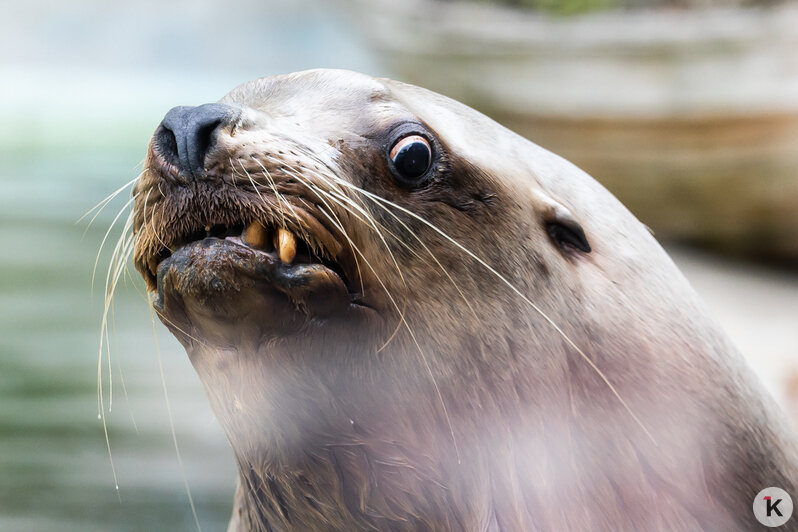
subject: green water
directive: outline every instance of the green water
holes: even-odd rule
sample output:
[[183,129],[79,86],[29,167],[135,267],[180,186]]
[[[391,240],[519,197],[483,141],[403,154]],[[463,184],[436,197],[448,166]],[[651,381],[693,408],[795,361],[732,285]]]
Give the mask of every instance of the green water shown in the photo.
[[[0,396],[0,531],[196,530],[172,438],[149,311],[142,294],[142,284],[135,273],[121,289],[115,307],[111,349],[113,373],[113,409],[108,415],[109,440],[119,486],[117,493],[97,404],[97,360],[102,302],[102,282],[96,283],[94,296],[91,289],[92,266],[105,231],[130,194],[126,191],[88,227],[87,222],[75,223],[93,204],[136,175],[148,132],[143,130],[132,136],[141,139],[110,151],[106,147],[58,149],[5,150],[0,157]],[[208,407],[203,390],[178,343],[159,324],[157,334],[187,482],[204,530],[223,530],[230,513],[235,474],[231,453]],[[110,255],[102,253],[99,262],[102,281]],[[109,405],[107,360],[104,367],[105,405]]]
[[[317,1],[237,0],[233,2],[111,3],[94,0],[58,3],[34,0],[13,7],[0,22],[0,309],[0,532],[101,531],[197,531],[185,486],[189,485],[203,531],[224,530],[231,512],[236,473],[231,451],[182,348],[159,323],[156,331],[184,472],[180,468],[172,437],[152,323],[142,284],[135,271],[117,293],[112,331],[113,407],[107,416],[111,455],[110,459],[97,406],[97,360],[105,271],[110,257],[109,248],[99,257],[99,279],[92,294],[91,277],[95,256],[106,229],[130,196],[127,190],[88,226],[76,221],[96,203],[138,174],[150,135],[170,106],[209,103],[247,79],[315,67],[338,67],[383,74],[332,5]],[[107,361],[103,361],[104,405],[111,406]],[[111,234],[111,249],[118,234]]]

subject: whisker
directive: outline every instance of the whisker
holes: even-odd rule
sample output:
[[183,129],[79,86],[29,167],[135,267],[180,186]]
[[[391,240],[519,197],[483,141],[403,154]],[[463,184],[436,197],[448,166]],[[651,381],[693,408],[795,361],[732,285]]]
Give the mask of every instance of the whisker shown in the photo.
[[75,223],[76,225],[96,210],[97,211],[88,223],[86,230],[87,232],[96,218],[112,200],[116,198],[119,194],[136,182],[145,172],[141,172],[138,176],[107,196],[97,204],[81,216]]
[[153,309],[158,317],[167,324],[171,326],[183,335],[195,342],[204,347],[210,347],[206,343],[192,335],[187,332],[178,326],[159,311],[153,307]]
[[473,307],[458,283],[454,279],[448,271],[440,262],[432,251],[417,234],[394,213],[381,204],[377,203],[377,205],[390,215],[400,224],[402,228],[416,240],[433,260],[440,270],[447,278],[452,285],[458,292],[461,298],[469,309],[474,317],[478,318],[477,314]]
[[[410,335],[419,353],[432,382],[434,389],[439,401],[449,429],[458,463],[461,463],[461,459],[459,449],[450,416],[441,391],[426,355],[417,340],[415,334],[409,324],[405,319],[406,305],[405,303],[401,310],[383,281],[374,268],[359,248],[353,243],[345,230],[341,227],[339,229],[344,235],[374,274],[377,281],[383,289],[394,307],[400,315],[399,327],[403,324]],[[374,226],[396,267],[405,288],[405,296],[407,290],[401,270],[387,243],[384,238]],[[328,213],[323,210],[319,211],[335,225],[336,223]],[[396,331],[391,337],[377,352],[381,351],[395,335]],[[406,303],[406,297],[403,302]]]
[[127,236],[132,223],[133,214],[131,213],[128,218],[122,232],[122,234],[114,250],[111,262],[106,275],[106,284],[105,286],[106,294],[102,324],[101,337],[105,336],[107,360],[109,371],[109,412],[111,411],[113,399],[113,383],[112,374],[111,353],[108,335],[107,317],[109,310],[112,311],[115,291],[122,269],[122,257],[127,258],[128,250],[133,239],[133,235]]
[[161,352],[157,334],[155,315],[151,306],[150,316],[152,324],[152,328],[162,386],[168,419],[172,438],[180,471],[183,479],[186,492],[196,527],[199,532],[203,531],[202,530],[185,471],[177,439],[173,416],[170,402],[167,387]]
[[[335,214],[333,209],[331,207],[323,198],[319,197],[319,198],[325,205],[330,212],[336,219],[336,226],[344,235],[348,242],[348,244],[353,251],[354,255],[354,245],[343,227],[343,225]],[[295,172],[287,172],[287,173],[305,184],[319,193],[323,193],[323,191],[311,183],[307,182]],[[358,272],[358,276],[361,286],[361,295],[366,291],[363,283],[362,274],[359,261],[355,253],[355,262]]]
[[[139,434],[139,432],[133,411],[130,404],[129,395],[127,390],[123,372],[121,362],[117,360],[117,367],[120,380],[126,405],[136,434]],[[114,338],[114,348],[118,351],[116,328],[115,311],[113,307],[112,308],[111,324]],[[110,406],[109,411],[110,413]]]
[[[461,458],[453,425],[440,388],[430,365],[427,357],[416,338],[415,334],[405,318],[406,307],[404,305],[401,310],[382,280],[373,267],[356,245],[354,248],[374,274],[378,282],[385,292],[396,311],[400,313],[400,326],[403,324],[410,335],[419,353],[426,370],[429,375],[446,420],[451,437],[458,463],[461,464]],[[395,335],[396,331],[391,337],[377,352],[378,354]],[[320,211],[326,216],[326,212]]]
[[[413,236],[430,256],[458,292],[465,303],[474,316],[478,316],[469,301],[458,284],[425,243],[394,213],[381,204],[377,203],[377,205],[399,222],[406,231]],[[348,196],[344,194],[336,194],[362,212],[370,220],[375,221],[373,217],[362,207],[355,202]],[[421,258],[410,246],[392,232],[387,231],[393,238],[406,248],[411,250],[414,256]],[[401,324],[398,324],[394,332],[381,349],[385,348],[399,330]],[[310,170],[310,172],[322,179],[326,179],[322,174]],[[330,193],[335,193],[331,189]],[[384,228],[382,224],[379,225]]]
[[335,179],[345,186],[357,191],[376,202],[383,203],[404,213],[419,221],[430,228],[482,266],[498,279],[527,304],[551,326],[580,356],[597,374],[620,403],[656,446],[656,440],[638,417],[632,410],[606,376],[595,363],[542,309],[535,304],[508,280],[483,260],[435,225],[424,218],[401,206],[377,195],[371,193],[336,177]]
[[[447,269],[443,266],[435,255],[418,235],[394,213],[389,209],[383,205],[375,202],[374,203],[395,219],[402,227],[409,234],[418,241],[421,246],[427,253],[457,291],[464,302],[475,318],[478,318],[477,314],[470,302],[458,284],[451,275]],[[411,247],[398,237],[394,235],[394,238],[408,249],[412,250],[414,256],[421,258]],[[353,202],[349,196],[343,195],[342,196]],[[313,173],[320,176],[319,173]]]
[[[259,189],[257,185],[250,174],[244,166],[242,162],[239,159],[239,164],[249,180],[254,190],[265,206],[269,206],[269,202],[264,198]],[[284,201],[278,191],[277,193],[276,187],[274,188],[275,200],[277,205],[277,209],[280,214],[283,223],[283,227],[286,227],[287,225],[282,207]]]
[[[113,387],[112,368],[110,354],[110,344],[108,336],[108,319],[109,309],[112,309],[114,292],[119,273],[118,262],[121,258],[120,253],[124,254],[125,248],[129,247],[129,243],[133,237],[127,235],[132,225],[133,213],[131,212],[128,216],[112,255],[107,274],[105,286],[105,293],[103,313],[101,322],[100,339],[98,348],[97,375],[98,418],[102,421],[104,437],[111,467],[114,484],[119,500],[121,501],[118,479],[113,457],[108,429],[106,409],[103,400],[103,384],[102,373],[103,347],[106,349],[109,372],[109,412],[112,407],[112,393]],[[135,198],[131,198],[115,217],[104,237],[94,267],[92,278],[92,291],[95,278],[97,261],[107,238],[119,218]],[[115,277],[112,282],[112,270]]]
[[[402,301],[402,307],[397,325],[393,332],[380,348],[377,352],[382,351],[393,339],[396,335],[405,319],[407,303],[407,287],[405,279],[400,267],[386,240],[374,223],[373,218],[367,213],[363,211],[369,221],[371,226],[381,240],[393,263],[396,270],[400,277],[404,292],[404,297]],[[307,182],[298,175],[293,176],[298,179],[311,188],[326,196],[325,192],[311,183]],[[345,234],[351,245],[351,240],[342,225],[339,223],[339,231]],[[334,213],[333,209],[320,197],[330,211]],[[347,208],[339,202],[336,202],[344,208]],[[358,249],[358,254],[362,256],[362,254]],[[373,272],[377,275],[373,268],[371,268]],[[361,287],[362,285],[362,274],[361,276]]]
[[[167,245],[164,240],[160,236],[156,228],[154,219],[155,215],[155,211],[156,207],[152,207],[150,210],[150,224],[153,234],[158,241],[162,246],[168,250],[173,253],[174,249]],[[142,213],[143,218],[146,220],[147,206],[149,195],[152,190],[151,188],[145,197],[144,205]]]
[[[301,218],[297,214],[290,202],[289,202],[282,196],[277,192],[276,184],[263,164],[259,160],[255,160],[258,165],[263,169],[264,173],[271,185],[277,197],[281,199],[281,204],[285,204],[293,213],[294,217],[302,231],[306,241],[310,241],[311,239],[307,237],[309,236],[306,229],[301,222]],[[285,220],[283,220],[283,221],[285,225]]]
[[97,266],[99,261],[99,259],[106,241],[118,220],[129,206],[134,202],[135,196],[126,202],[126,203],[120,210],[111,223],[102,240],[95,259],[92,272],[91,285],[91,293],[93,296],[93,289],[95,282]]

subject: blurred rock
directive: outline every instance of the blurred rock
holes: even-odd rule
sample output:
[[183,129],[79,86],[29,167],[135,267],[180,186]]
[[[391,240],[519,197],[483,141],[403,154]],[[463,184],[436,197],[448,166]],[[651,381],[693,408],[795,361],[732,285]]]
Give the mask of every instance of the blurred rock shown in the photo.
[[539,144],[575,162],[602,182],[662,239],[695,242],[727,252],[798,263],[798,55],[798,4],[787,3],[769,8],[609,11],[571,17],[553,17],[530,11],[470,2],[350,0],[348,6],[390,67],[406,80],[451,96],[477,108]]

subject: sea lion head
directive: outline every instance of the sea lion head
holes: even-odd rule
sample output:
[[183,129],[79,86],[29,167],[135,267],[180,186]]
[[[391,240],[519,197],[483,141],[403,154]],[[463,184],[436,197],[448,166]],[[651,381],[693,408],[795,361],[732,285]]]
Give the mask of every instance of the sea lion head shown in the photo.
[[551,157],[540,149],[538,161],[514,136],[472,110],[433,93],[404,84],[348,72],[319,70],[252,81],[235,89],[218,103],[171,109],[151,140],[144,174],[135,189],[136,266],[156,294],[155,307],[184,343],[201,342],[225,347],[314,340],[336,346],[355,336],[358,347],[378,348],[420,317],[454,334],[463,326],[462,312],[490,328],[485,312],[505,314],[494,296],[514,290],[541,289],[552,269],[573,268],[590,253],[590,243],[575,216],[543,190],[536,177]]
[[[477,308],[500,281],[491,278],[486,287],[473,273],[473,260],[484,261],[514,283],[521,282],[554,258],[570,266],[591,251],[589,242],[575,216],[541,189],[536,177],[552,156],[540,149],[540,161],[504,129],[470,109],[423,89],[349,72],[319,70],[256,80],[239,86],[218,103],[171,109],[153,137],[147,154],[146,169],[135,190],[135,264],[157,296],[156,307],[163,317],[193,329],[212,320],[207,341],[238,346],[242,335],[260,339],[288,337],[298,332],[329,331],[344,322],[368,329],[376,343],[385,326],[391,335],[398,315],[413,314],[413,307],[445,306],[440,300],[453,298]],[[258,314],[244,333],[240,322]],[[533,238],[546,246],[527,244]]]
[[[734,463],[749,446],[744,420],[762,408],[736,357],[722,362],[719,353],[734,351],[704,316],[689,286],[643,225],[597,183],[572,164],[518,136],[466,106],[418,87],[345,71],[315,70],[245,82],[217,103],[171,109],[151,139],[143,173],[134,190],[135,265],[145,279],[159,317],[185,347],[235,451],[242,477],[241,522],[318,529],[337,523],[340,529],[386,527],[412,522],[422,529],[437,529],[435,523],[500,523],[507,529],[527,530],[563,517],[546,505],[547,494],[566,487],[585,508],[563,528],[596,525],[595,515],[614,515],[619,528],[645,526],[651,513],[627,511],[679,477],[686,488],[669,492],[670,500],[689,500],[705,481],[700,459],[715,437],[738,443],[712,467]],[[702,511],[690,508],[653,509],[681,522],[702,523]],[[725,491],[715,496],[719,505],[740,497]],[[613,497],[594,496],[609,485]]]

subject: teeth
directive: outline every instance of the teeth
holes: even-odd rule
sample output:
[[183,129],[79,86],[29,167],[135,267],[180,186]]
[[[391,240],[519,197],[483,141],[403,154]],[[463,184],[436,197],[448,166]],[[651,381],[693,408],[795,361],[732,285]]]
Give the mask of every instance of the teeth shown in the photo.
[[264,249],[268,241],[268,232],[265,226],[258,221],[254,221],[245,228],[242,234],[242,239],[248,246]]
[[277,235],[279,255],[282,262],[289,264],[293,261],[296,255],[296,249],[297,245],[295,236],[289,231],[283,228],[278,228]]
[[[261,249],[269,250],[269,244],[273,243],[274,248],[278,250],[280,259],[284,263],[289,264],[293,262],[296,256],[297,246],[296,236],[288,230],[284,228],[279,228],[275,231],[269,229],[262,223],[258,221],[254,221],[247,226],[242,233],[241,237],[244,243],[251,247]],[[274,239],[270,243],[270,236]]]

